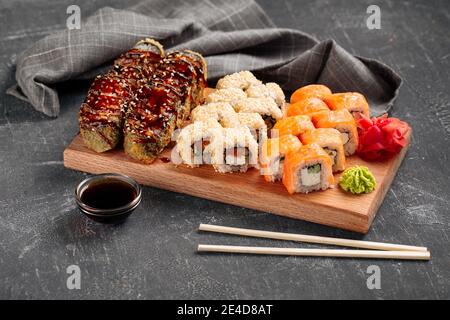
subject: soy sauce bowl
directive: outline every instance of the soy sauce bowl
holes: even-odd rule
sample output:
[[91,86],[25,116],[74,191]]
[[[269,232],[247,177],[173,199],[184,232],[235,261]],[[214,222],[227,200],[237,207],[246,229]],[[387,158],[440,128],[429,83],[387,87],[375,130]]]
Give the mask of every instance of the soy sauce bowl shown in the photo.
[[106,173],[89,177],[80,182],[75,190],[75,194],[76,202],[81,212],[91,219],[97,222],[104,223],[114,224],[123,222],[140,204],[142,195],[140,185],[133,179],[125,175],[113,173]]

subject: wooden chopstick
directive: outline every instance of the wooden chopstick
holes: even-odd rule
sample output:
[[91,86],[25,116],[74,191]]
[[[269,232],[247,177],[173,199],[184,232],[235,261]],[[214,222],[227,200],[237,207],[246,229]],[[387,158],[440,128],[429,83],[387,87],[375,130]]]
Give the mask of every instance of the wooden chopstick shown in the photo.
[[198,244],[198,252],[211,252],[232,253],[253,254],[276,255],[310,256],[331,257],[354,258],[383,259],[421,260],[430,260],[430,252],[410,251],[386,251],[364,250],[327,249],[310,249],[288,248],[262,247],[237,246],[219,245],[210,245]]
[[391,251],[405,251],[428,252],[427,247],[422,247],[406,245],[386,243],[366,241],[338,238],[315,236],[299,234],[285,233],[250,229],[238,228],[205,224],[200,224],[199,230],[213,232],[237,235],[281,240],[296,241],[310,243],[324,244],[349,247],[378,250]]

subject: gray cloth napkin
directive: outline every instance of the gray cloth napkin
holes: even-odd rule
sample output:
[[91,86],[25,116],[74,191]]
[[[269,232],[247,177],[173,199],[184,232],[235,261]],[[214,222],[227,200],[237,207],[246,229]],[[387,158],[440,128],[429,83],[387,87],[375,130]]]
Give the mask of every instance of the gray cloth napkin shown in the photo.
[[61,110],[57,93],[52,86],[56,83],[72,79],[92,77],[117,56],[131,47],[140,39],[150,37],[159,40],[166,49],[188,48],[202,53],[208,61],[208,77],[211,83],[224,75],[243,70],[252,70],[261,80],[277,82],[288,92],[308,84],[319,83],[329,86],[333,92],[356,91],[365,95],[369,101],[373,115],[379,115],[388,111],[396,97],[402,79],[389,67],[375,60],[353,56],[332,40],[320,42],[307,34],[297,30],[277,28],[255,1],[241,0],[214,1],[210,0],[170,0],[146,0],[127,10],[102,8],[82,23],[80,30],[64,30],[48,36],[38,41],[20,55],[17,61],[16,78],[18,84],[9,89],[8,93],[31,103],[35,109],[55,118]]

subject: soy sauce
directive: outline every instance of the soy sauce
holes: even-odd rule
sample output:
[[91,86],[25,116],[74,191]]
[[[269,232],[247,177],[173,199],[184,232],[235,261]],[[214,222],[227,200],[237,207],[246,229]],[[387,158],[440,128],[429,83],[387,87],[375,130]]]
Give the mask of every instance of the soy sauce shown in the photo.
[[108,179],[88,186],[81,194],[81,201],[92,208],[103,209],[112,209],[125,206],[133,201],[138,196],[135,188],[129,184],[118,180]]

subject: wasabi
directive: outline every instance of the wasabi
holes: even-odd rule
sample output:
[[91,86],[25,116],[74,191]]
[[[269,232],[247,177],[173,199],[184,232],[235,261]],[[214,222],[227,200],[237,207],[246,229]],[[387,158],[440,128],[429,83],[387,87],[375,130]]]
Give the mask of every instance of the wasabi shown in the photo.
[[376,187],[376,183],[375,179],[373,175],[367,167],[363,166],[355,166],[346,169],[342,174],[340,180],[339,184],[343,190],[350,192],[354,194],[369,193],[373,191]]

